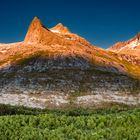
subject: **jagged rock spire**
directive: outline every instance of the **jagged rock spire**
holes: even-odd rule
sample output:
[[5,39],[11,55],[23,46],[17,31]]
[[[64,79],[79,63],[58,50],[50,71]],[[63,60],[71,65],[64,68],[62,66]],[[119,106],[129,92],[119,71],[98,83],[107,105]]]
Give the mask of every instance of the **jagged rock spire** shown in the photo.
[[39,18],[37,17],[35,17],[32,21],[27,32],[26,36],[24,40],[24,43],[31,44],[37,44],[48,45],[57,44],[61,44],[63,43],[63,39],[58,36],[52,32],[44,26],[43,25]]
[[47,30],[49,33],[49,30],[48,29],[44,27],[42,23],[38,17],[34,17],[34,18],[31,23],[28,29],[27,33],[25,37],[24,42],[29,43],[36,43],[34,42],[39,43],[40,39],[41,39],[43,34],[45,33],[43,32],[47,33]]
[[42,23],[38,17],[37,16],[33,18],[35,19],[32,20],[30,27],[31,26],[35,25],[42,26]]

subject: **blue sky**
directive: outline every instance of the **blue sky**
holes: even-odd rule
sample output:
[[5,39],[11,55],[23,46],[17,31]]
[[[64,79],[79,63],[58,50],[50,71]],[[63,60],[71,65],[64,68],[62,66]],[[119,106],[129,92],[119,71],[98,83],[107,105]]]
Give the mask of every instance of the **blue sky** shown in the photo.
[[45,26],[49,28],[54,26],[60,22],[67,26],[71,31],[80,35],[87,39],[88,41],[97,46],[104,48],[106,48],[119,41],[127,40],[131,38],[137,34],[140,30],[140,9],[139,11],[140,4],[140,0],[0,0],[0,42],[3,43],[15,42],[23,40],[26,33],[29,25],[34,16],[38,16],[42,21]]

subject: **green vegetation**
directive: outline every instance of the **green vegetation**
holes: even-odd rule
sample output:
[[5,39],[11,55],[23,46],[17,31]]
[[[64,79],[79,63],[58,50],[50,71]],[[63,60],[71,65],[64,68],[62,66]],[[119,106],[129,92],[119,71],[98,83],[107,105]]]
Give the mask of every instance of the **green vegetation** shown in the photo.
[[94,75],[92,74],[97,75],[104,75],[107,76],[105,75],[110,76],[123,76],[123,74],[110,72],[111,71],[104,71],[93,69],[91,70],[86,70],[86,74]]
[[[22,107],[15,107],[11,106],[1,105],[0,108],[1,113],[0,120],[0,140],[125,140],[131,140],[140,139],[140,109],[135,109],[121,108],[115,109],[93,110],[68,110],[63,111],[58,110],[54,111],[35,109],[29,109]],[[17,115],[10,115],[15,114]]]

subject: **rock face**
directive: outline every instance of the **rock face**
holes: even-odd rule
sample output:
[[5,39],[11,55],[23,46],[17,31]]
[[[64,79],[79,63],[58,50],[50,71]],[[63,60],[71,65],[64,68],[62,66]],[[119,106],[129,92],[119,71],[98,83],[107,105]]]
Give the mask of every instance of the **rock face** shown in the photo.
[[31,23],[29,27],[28,31],[24,40],[24,43],[31,44],[36,44],[49,45],[56,44],[60,44],[62,43],[62,39],[61,38],[57,36],[44,26],[43,25],[40,20],[36,17],[35,17]]
[[31,43],[35,42],[38,43],[40,42],[38,41],[40,41],[43,34],[46,34],[46,36],[49,31],[47,33],[47,29],[43,28],[43,26],[40,20],[36,17],[35,17],[31,23],[29,27],[28,31],[24,40],[24,42]]
[[70,33],[69,29],[66,27],[61,23],[57,24],[55,27],[51,28],[51,31],[57,33],[66,34]]
[[133,79],[123,75],[119,75],[90,70],[78,70],[73,69],[61,70],[50,70],[43,72],[27,72],[19,71],[15,73],[11,73],[1,76],[0,83],[0,103],[10,104],[17,105],[22,105],[31,107],[48,108],[76,107],[104,107],[108,104],[112,103],[132,105],[139,105],[140,101],[140,81]]
[[[83,38],[73,33],[71,33],[69,29],[60,23],[54,27],[50,29],[46,28],[36,16],[31,23],[28,30],[25,38],[23,42],[16,43],[12,44],[0,44],[0,95],[0,103],[6,103],[24,105],[34,107],[61,107],[66,105],[79,106],[95,106],[99,104],[103,105],[105,101],[129,104],[134,103],[139,98],[140,88],[140,82],[132,77],[140,77],[140,62],[136,55],[131,57],[121,54],[115,53],[108,51],[102,49],[92,45],[87,41]],[[130,93],[136,93],[135,97],[130,97]],[[124,96],[122,103],[119,99]],[[12,102],[12,93],[14,99]],[[132,98],[127,101],[128,97]],[[138,40],[139,36],[135,39]],[[91,96],[92,100],[89,99]],[[136,104],[140,103],[138,101]]]
[[107,49],[108,51],[115,52],[115,55],[121,60],[125,61],[126,63],[128,62],[132,64],[133,66],[137,66],[134,68],[132,67],[128,64],[127,68],[128,66],[128,68],[131,72],[132,73],[135,71],[137,74],[135,75],[140,75],[138,74],[139,72],[140,70],[136,68],[137,67],[139,67],[140,65],[140,33],[138,33],[135,37],[127,41],[123,42],[116,43],[116,44],[111,47],[112,48]]
[[121,42],[117,43],[110,48],[108,50],[118,53],[130,55],[132,55],[136,56],[140,58],[140,33],[138,33],[135,37],[127,41],[123,42]]

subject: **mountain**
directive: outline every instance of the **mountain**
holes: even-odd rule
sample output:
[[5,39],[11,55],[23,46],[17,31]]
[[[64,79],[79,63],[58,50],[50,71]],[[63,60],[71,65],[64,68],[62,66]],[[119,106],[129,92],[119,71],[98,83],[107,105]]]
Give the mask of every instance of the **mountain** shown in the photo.
[[[60,69],[67,68],[92,69],[110,72],[116,73],[120,73],[128,75],[135,76],[140,75],[139,69],[139,65],[135,65],[135,60],[133,61],[134,63],[130,62],[131,61],[124,59],[127,61],[125,62],[119,57],[115,54],[105,50],[92,45],[87,41],[83,38],[73,33],[71,33],[69,29],[60,23],[58,24],[54,27],[50,29],[49,29],[43,25],[39,18],[35,17],[31,23],[28,30],[24,40],[23,42],[16,43],[12,45],[8,44],[1,45],[0,50],[1,55],[0,56],[0,66],[1,70],[4,68],[10,71],[13,70],[19,66],[21,62],[29,62],[26,60],[35,60],[33,61],[37,63],[32,63],[32,65],[28,66],[26,69],[35,70],[44,71],[48,69],[48,68],[53,69],[58,68]],[[7,47],[10,45],[12,47]],[[40,67],[37,66],[40,65]]]
[[[44,62],[45,64],[42,63],[43,61],[40,63],[40,71],[45,70],[45,68],[42,69],[42,66],[46,66],[46,70],[48,67],[53,68],[58,68],[56,67],[63,68],[75,68],[73,67],[82,68],[98,69],[103,71],[107,71],[119,73],[125,73],[127,70],[119,60],[112,55],[106,51],[102,49],[96,47],[92,45],[83,38],[77,35],[72,33],[65,27],[61,24],[59,24],[53,28],[51,29],[46,28],[36,16],[31,23],[29,27],[28,31],[23,42],[20,43],[20,48],[17,44],[13,47],[12,47],[7,51],[1,55],[1,67],[11,64],[16,63],[18,64],[20,60],[24,61],[22,60],[28,59],[34,57],[34,55],[38,55],[39,58],[46,59],[48,63]],[[3,51],[2,49],[1,52]],[[34,67],[30,68],[31,69]]]
[[114,45],[108,49],[108,50],[118,53],[122,54],[126,54],[135,56],[140,57],[140,33],[138,33],[135,37],[127,41],[121,42],[119,42]]
[[47,108],[66,107],[80,107],[105,106],[104,101],[108,105],[113,102],[127,104],[138,104],[139,94],[135,94],[131,99],[132,92],[139,93],[140,89],[140,84],[139,80],[140,74],[140,66],[137,59],[133,58],[133,62],[120,54],[99,48],[91,44],[83,38],[73,33],[61,23],[50,29],[44,26],[38,17],[35,17],[32,21],[27,31],[24,41],[10,44],[0,44],[0,95],[0,103],[21,105],[33,107]]

